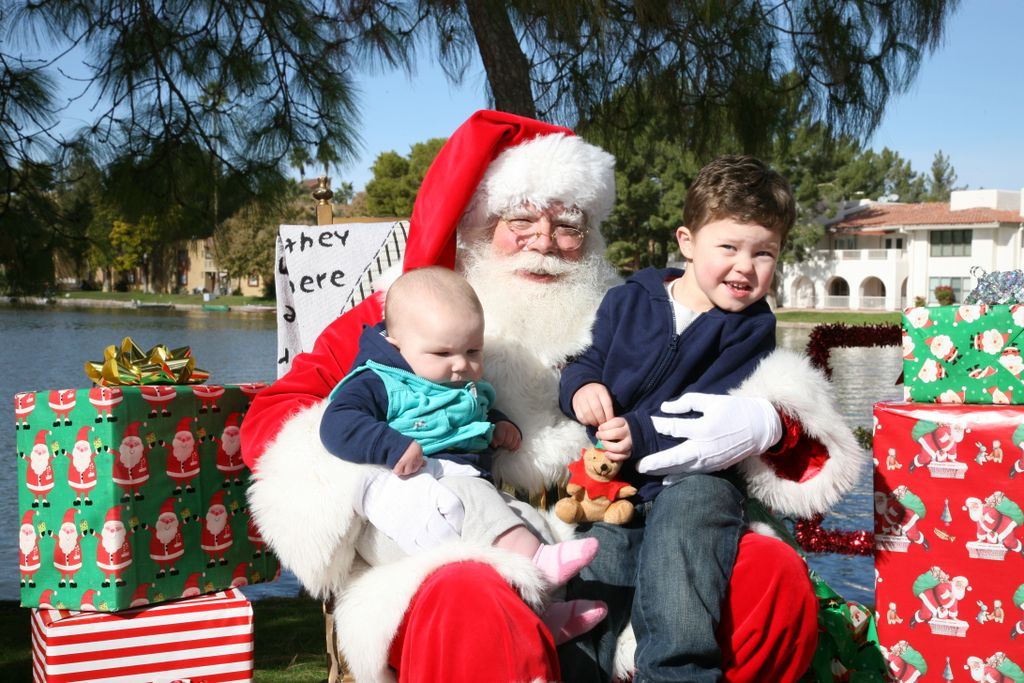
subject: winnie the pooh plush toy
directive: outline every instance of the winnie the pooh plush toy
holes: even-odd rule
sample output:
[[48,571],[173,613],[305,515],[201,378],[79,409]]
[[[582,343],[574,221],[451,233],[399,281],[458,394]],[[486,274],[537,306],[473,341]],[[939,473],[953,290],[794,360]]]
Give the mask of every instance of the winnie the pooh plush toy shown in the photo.
[[606,452],[597,445],[582,450],[581,457],[569,465],[570,477],[567,487],[568,496],[559,500],[555,507],[555,514],[565,523],[591,522],[602,521],[613,524],[624,524],[630,521],[634,513],[634,506],[626,499],[637,493],[637,489],[625,482],[614,480],[621,468],[621,462],[614,462],[607,457]]

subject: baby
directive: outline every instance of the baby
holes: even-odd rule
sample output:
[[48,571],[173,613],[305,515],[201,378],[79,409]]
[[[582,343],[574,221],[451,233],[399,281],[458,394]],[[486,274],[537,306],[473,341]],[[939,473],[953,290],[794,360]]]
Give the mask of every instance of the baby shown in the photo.
[[[465,509],[462,539],[487,544],[529,557],[552,587],[561,586],[591,561],[599,548],[597,539],[584,539],[545,545],[525,524],[540,529],[545,523],[532,507],[498,491],[491,481],[491,448],[518,449],[522,438],[518,428],[494,407],[495,391],[483,378],[484,310],[470,285],[459,275],[445,268],[431,267],[406,272],[388,289],[384,323],[364,330],[352,371],[335,387],[320,426],[320,437],[327,450],[346,461],[386,466],[399,476],[435,476],[461,500]],[[606,606],[598,601],[578,600],[551,603],[541,616],[559,644],[588,631],[606,616]]]

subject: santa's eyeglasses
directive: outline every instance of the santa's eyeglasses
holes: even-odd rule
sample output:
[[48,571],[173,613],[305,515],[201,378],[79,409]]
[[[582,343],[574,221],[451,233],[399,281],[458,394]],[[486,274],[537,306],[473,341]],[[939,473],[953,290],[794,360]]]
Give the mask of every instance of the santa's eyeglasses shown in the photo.
[[[582,212],[562,210],[553,215],[537,212],[516,212],[503,215],[500,219],[517,240],[527,246],[542,236],[549,238],[561,251],[573,251],[581,248],[586,236],[586,229],[579,227],[583,220]],[[547,229],[542,229],[543,223],[547,223]],[[567,222],[578,218],[579,222]]]

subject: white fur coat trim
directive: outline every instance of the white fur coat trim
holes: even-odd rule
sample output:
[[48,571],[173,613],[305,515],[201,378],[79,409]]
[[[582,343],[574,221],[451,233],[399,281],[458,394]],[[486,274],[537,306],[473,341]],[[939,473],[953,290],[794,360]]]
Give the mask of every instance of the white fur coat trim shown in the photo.
[[326,451],[319,440],[319,425],[328,400],[296,413],[284,424],[278,436],[261,457],[247,494],[251,514],[268,545],[280,559],[284,566],[294,572],[305,589],[319,599],[338,593],[344,586],[354,558],[356,541],[363,525],[353,506],[355,488],[362,480],[362,466],[345,462]]
[[[471,560],[491,564],[533,609],[540,609],[545,601],[545,584],[528,558],[497,549],[461,543],[452,543],[419,555],[408,557],[398,562],[364,571],[357,571],[349,585],[340,595],[335,613],[335,626],[338,645],[356,680],[361,682],[391,682],[395,680],[388,668],[388,652],[410,602],[423,582],[433,571],[448,563]],[[442,633],[436,637],[448,637]]]
[[818,440],[826,447],[829,456],[820,472],[804,482],[791,481],[778,476],[768,461],[769,455],[748,458],[739,465],[748,483],[750,495],[760,500],[776,513],[803,518],[826,512],[844,495],[852,489],[869,457],[858,443],[835,406],[832,388],[822,372],[812,367],[805,356],[780,348],[759,364],[752,375],[731,393],[738,395],[765,398],[800,422],[805,433]]

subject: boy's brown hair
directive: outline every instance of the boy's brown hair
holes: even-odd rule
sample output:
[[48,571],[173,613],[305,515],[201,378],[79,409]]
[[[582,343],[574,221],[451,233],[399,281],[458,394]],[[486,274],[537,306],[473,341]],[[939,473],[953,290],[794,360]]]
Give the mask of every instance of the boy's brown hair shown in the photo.
[[757,158],[747,155],[726,155],[713,160],[702,168],[688,190],[684,206],[683,225],[694,233],[709,222],[730,218],[743,223],[757,223],[774,232],[784,241],[795,221],[796,213],[795,201],[790,185],[781,175]]

